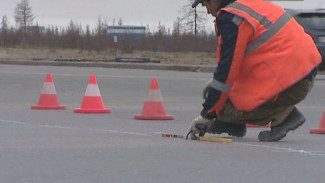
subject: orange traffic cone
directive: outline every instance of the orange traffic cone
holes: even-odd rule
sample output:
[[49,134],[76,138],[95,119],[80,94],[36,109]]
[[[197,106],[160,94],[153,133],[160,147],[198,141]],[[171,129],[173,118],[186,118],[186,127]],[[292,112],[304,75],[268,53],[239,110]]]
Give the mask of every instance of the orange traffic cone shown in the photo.
[[320,123],[319,128],[311,128],[310,131],[311,134],[325,134],[325,112],[324,112]]
[[105,108],[103,102],[95,75],[91,75],[90,78],[85,94],[82,104],[80,108],[76,108],[75,107],[74,112],[79,113],[109,113],[112,111],[108,108]]
[[48,110],[66,109],[66,107],[59,104],[59,102],[56,91],[55,86],[53,81],[52,76],[49,72],[46,76],[41,92],[40,97],[38,103],[39,104],[35,106],[31,106],[31,109],[48,109]]
[[134,115],[134,119],[141,120],[172,120],[175,118],[174,117],[170,115],[166,115],[165,109],[164,105],[162,101],[162,96],[159,87],[158,82],[156,78],[153,78],[150,85],[148,94],[147,99],[144,103],[143,107],[142,112],[141,114],[136,114]]
[[267,123],[269,124],[262,126],[250,124],[246,124],[246,127],[249,128],[267,128],[271,127],[271,123]]

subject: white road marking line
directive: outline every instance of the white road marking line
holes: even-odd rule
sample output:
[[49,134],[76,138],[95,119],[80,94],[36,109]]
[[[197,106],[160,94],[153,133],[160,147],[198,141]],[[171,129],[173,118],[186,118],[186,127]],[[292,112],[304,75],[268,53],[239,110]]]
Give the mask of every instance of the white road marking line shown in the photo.
[[61,129],[74,130],[90,131],[105,132],[113,133],[124,134],[132,135],[147,136],[153,136],[151,135],[142,133],[132,132],[123,131],[113,130],[98,129],[82,128],[68,127],[64,126],[52,125],[45,125],[47,124],[41,125],[35,125],[25,122],[23,122],[11,120],[0,119],[0,122],[10,123],[22,125],[38,127],[53,128]]
[[[152,134],[156,134],[159,132],[153,132],[155,133],[148,134],[133,132],[122,131],[114,130],[97,129],[81,128],[70,127],[53,125],[34,125],[26,122],[16,121],[12,120],[0,119],[0,122],[9,123],[15,124],[32,126],[39,127],[54,128],[61,129],[74,130],[91,131],[104,132],[122,134],[134,135],[141,136],[151,137],[154,135]],[[286,152],[297,153],[305,155],[314,156],[320,156],[325,158],[325,154],[318,153],[324,151],[309,151],[300,149],[295,149],[287,147],[279,147],[267,145],[262,145],[254,144],[239,142],[233,142],[232,144],[242,145],[247,146],[262,148],[269,149],[273,149],[273,150]]]
[[320,151],[309,151],[296,149],[284,147],[279,147],[267,145],[262,145],[252,144],[240,142],[233,142],[233,144],[237,144],[242,145],[255,147],[262,148],[272,149],[275,150],[280,151],[280,150],[284,152],[298,153],[301,154],[313,156],[321,156],[325,158],[325,154],[317,153]]

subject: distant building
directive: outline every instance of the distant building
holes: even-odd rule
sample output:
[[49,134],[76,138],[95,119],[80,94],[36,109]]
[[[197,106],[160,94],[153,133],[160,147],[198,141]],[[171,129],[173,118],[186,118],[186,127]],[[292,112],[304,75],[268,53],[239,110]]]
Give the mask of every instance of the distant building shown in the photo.
[[130,36],[132,38],[141,38],[145,37],[146,28],[143,26],[130,26],[122,25],[120,26],[108,26],[107,29],[107,34],[108,36],[117,37]]

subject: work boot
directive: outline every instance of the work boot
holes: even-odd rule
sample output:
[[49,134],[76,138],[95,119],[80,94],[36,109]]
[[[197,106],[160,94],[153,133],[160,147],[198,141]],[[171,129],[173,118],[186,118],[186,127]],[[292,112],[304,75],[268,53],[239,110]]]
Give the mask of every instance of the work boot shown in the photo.
[[259,133],[258,137],[259,141],[277,141],[285,137],[287,133],[291,130],[293,131],[303,124],[305,121],[304,115],[298,111],[298,110],[295,106],[292,111],[289,115],[283,122],[276,126],[272,127],[271,126],[271,131],[263,131]]
[[244,124],[235,123],[225,122],[218,120],[216,120],[211,123],[212,124],[208,127],[207,131],[208,133],[217,134],[227,133],[230,136],[237,137],[241,137],[245,136],[246,132],[246,125]]

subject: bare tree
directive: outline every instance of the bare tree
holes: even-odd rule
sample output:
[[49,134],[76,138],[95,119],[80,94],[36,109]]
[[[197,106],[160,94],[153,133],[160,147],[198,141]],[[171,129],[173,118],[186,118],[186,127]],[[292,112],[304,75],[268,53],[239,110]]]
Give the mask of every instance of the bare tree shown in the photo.
[[118,25],[120,26],[123,25],[123,22],[121,17],[118,21]]
[[95,31],[94,37],[95,41],[94,44],[95,50],[99,51],[104,50],[106,49],[105,44],[107,40],[106,33],[107,35],[107,25],[106,20],[103,22],[100,16],[98,19],[97,28],[96,26],[94,33]]
[[24,41],[26,40],[27,34],[27,26],[32,25],[34,18],[35,18],[32,12],[32,9],[29,4],[28,0],[21,0],[21,2],[17,4],[16,8],[15,9],[15,20],[24,31]]
[[7,16],[3,16],[2,18],[1,27],[0,37],[2,41],[3,45],[3,47],[6,47],[7,34],[8,28],[8,23]]
[[82,31],[80,26],[76,23],[71,20],[70,21],[68,28],[66,30],[66,46],[69,48],[75,49],[79,47],[80,43],[80,36]]
[[161,36],[167,35],[167,33],[166,26],[162,24],[161,23],[159,20],[157,28],[158,30],[156,34],[156,35]]
[[83,46],[84,48],[88,50],[88,52],[90,52],[92,44],[92,35],[89,25],[88,26],[87,24],[84,38],[85,40]]
[[173,25],[173,29],[172,34],[175,36],[179,37],[181,34],[181,32],[183,28],[183,26],[181,22],[181,18],[179,17],[178,16],[176,21],[174,21]]
[[199,31],[204,31],[205,29],[204,23],[206,22],[207,17],[206,13],[202,11],[198,11],[197,8],[192,8],[192,6],[193,0],[189,0],[187,4],[182,7],[181,11],[182,15],[180,19],[183,25],[184,25],[183,29],[185,29],[182,31],[187,32],[194,33],[195,37],[196,36]]

